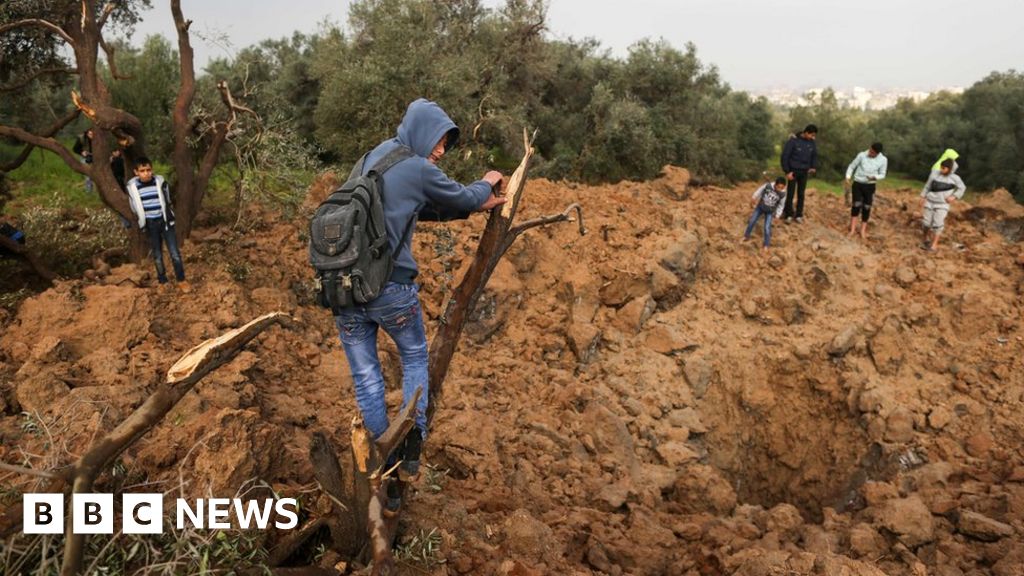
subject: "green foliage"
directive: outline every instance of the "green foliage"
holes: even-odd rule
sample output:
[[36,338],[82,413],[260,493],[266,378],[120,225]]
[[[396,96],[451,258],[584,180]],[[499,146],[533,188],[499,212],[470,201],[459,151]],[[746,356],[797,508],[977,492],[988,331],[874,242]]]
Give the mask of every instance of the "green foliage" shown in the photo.
[[854,156],[875,140],[883,142],[891,171],[908,175],[913,180],[924,180],[934,163],[945,149],[954,148],[961,154],[959,171],[970,189],[989,190],[1004,186],[1024,202],[1024,74],[1010,71],[993,73],[959,95],[940,92],[919,103],[904,99],[892,109],[870,113],[838,107],[831,91],[827,91],[809,105],[792,109],[789,125],[795,130],[812,121],[819,126],[819,152],[822,176],[828,179],[839,179]]
[[114,105],[132,113],[142,122],[145,135],[148,155],[154,158],[169,158],[173,148],[171,117],[180,81],[180,72],[177,52],[163,36],[155,35],[146,37],[141,51],[123,43],[117,48],[116,59],[119,74],[128,78],[115,80],[111,76],[109,69],[103,69],[104,80],[109,88]]
[[126,239],[123,226],[112,211],[102,208],[73,208],[62,206],[59,201],[49,206],[33,205],[20,214],[20,223],[30,245],[51,270],[65,277],[76,277],[90,267],[93,256],[109,248],[124,247]]
[[771,121],[767,104],[731,90],[720,80],[716,69],[702,66],[692,45],[682,52],[663,42],[644,41],[633,47],[627,60],[610,59],[593,41],[563,42],[544,38],[545,3],[537,1],[509,0],[498,10],[485,9],[478,0],[462,0],[440,3],[423,0],[363,0],[353,4],[347,30],[331,30],[315,43],[313,72],[322,88],[315,115],[318,141],[339,159],[349,164],[375,144],[393,135],[408,103],[421,96],[438,101],[462,128],[464,149],[456,161],[446,160],[446,169],[458,176],[474,176],[485,168],[511,168],[521,151],[519,136],[522,126],[538,128],[536,173],[553,178],[572,178],[591,181],[652,178],[665,163],[683,164],[705,177],[737,179],[753,175],[771,152],[771,140],[765,128]]

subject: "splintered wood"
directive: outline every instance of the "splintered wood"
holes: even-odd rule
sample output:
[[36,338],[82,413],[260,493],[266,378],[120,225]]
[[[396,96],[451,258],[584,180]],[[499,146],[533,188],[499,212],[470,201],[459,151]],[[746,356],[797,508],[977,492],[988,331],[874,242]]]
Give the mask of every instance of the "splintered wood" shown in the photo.
[[269,324],[287,318],[287,314],[280,312],[274,312],[257,318],[243,326],[227,332],[218,337],[207,340],[191,349],[176,362],[167,373],[167,383],[174,384],[183,381],[202,367],[218,358],[223,352],[234,348],[241,343],[242,345],[264,329]]
[[510,219],[513,215],[515,209],[518,202],[519,196],[525,183],[525,175],[531,158],[534,152],[531,141],[526,129],[524,128],[523,132],[524,150],[524,156],[519,165],[509,179],[505,188],[507,192],[507,201],[502,207],[501,216],[506,219]]

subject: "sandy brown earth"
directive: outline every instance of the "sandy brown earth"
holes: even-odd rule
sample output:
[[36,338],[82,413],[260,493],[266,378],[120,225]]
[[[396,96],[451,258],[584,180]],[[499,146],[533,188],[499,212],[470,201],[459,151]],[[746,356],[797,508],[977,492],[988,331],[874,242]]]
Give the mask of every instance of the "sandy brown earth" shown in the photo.
[[[1024,263],[1023,210],[1003,192],[953,210],[940,253],[919,250],[915,192],[880,193],[868,242],[846,239],[847,212],[841,198],[810,193],[806,225],[777,225],[772,252],[762,256],[757,243],[740,244],[751,189],[688,188],[686,171],[669,169],[659,181],[593,187],[536,180],[527,187],[522,218],[557,212],[573,200],[583,205],[589,234],[580,238],[572,224],[531,232],[514,246],[499,267],[457,354],[425,453],[428,470],[406,508],[402,541],[435,528],[442,536],[441,564],[403,563],[408,574],[875,575],[1024,575],[1024,454],[1022,446]],[[147,267],[122,266],[98,282],[69,281],[25,302],[0,336],[0,460],[42,467],[64,462],[133,409],[187,348],[271,310],[284,310],[299,320],[293,330],[273,329],[205,381],[121,461],[121,475],[193,495],[229,496],[254,477],[322,506],[307,456],[312,432],[325,431],[343,450],[354,408],[345,359],[329,314],[310,303],[303,222],[269,218],[253,230],[200,229],[185,250],[193,291],[158,290]],[[481,216],[453,225],[421,225],[416,241],[428,326],[435,323],[448,292],[471,256],[483,221]],[[384,364],[390,382],[398,382],[398,358],[387,344]],[[328,177],[312,191],[309,206],[325,193]]]

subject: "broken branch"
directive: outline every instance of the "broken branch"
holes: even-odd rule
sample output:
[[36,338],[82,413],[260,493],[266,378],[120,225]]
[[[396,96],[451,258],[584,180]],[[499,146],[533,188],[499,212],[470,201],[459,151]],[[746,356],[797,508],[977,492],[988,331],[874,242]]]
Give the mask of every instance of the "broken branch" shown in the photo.
[[[147,398],[145,402],[113,430],[95,442],[73,467],[73,493],[89,492],[99,474],[110,462],[151,429],[207,374],[230,361],[255,337],[274,324],[284,324],[288,318],[286,314],[278,312],[264,315],[239,328],[230,331],[217,338],[208,340],[190,350],[170,368],[163,385]],[[65,552],[61,570],[62,576],[74,576],[80,569],[85,547],[85,534],[73,533],[69,525],[66,537]]]
[[[583,219],[582,207],[577,203],[573,203],[566,208],[562,213],[541,217],[526,221],[510,229],[505,250],[523,233],[530,229],[566,221],[574,221],[578,223],[579,234],[582,236],[586,234],[586,230]],[[575,218],[571,215],[573,211],[577,212]]]
[[74,42],[70,35],[59,26],[47,20],[38,18],[25,19],[3,25],[0,25],[0,35],[14,29],[25,27],[32,27],[41,28],[51,31],[59,36],[69,45],[74,47]]

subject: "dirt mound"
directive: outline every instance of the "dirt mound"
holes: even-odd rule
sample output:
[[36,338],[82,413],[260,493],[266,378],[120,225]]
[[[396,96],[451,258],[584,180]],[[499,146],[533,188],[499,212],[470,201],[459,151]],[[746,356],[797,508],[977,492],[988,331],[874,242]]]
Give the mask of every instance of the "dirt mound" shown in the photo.
[[[502,261],[459,348],[424,458],[431,466],[409,503],[403,533],[439,530],[447,563],[437,574],[692,574],[1007,575],[1024,573],[1024,455],[1021,451],[1024,272],[1016,263],[1024,252],[997,224],[1014,219],[1009,204],[959,207],[949,219],[943,250],[933,255],[918,250],[917,199],[913,192],[880,195],[867,244],[845,238],[848,214],[840,198],[811,193],[806,225],[777,225],[770,256],[738,241],[748,214],[749,189],[691,188],[688,172],[668,167],[659,181],[592,187],[539,180],[529,183],[521,218],[561,211],[569,201],[582,204],[590,233],[582,238],[569,226],[532,231]],[[20,411],[33,412],[59,432],[65,458],[140,402],[174,360],[195,343],[271,310],[283,310],[299,319],[294,330],[272,330],[204,382],[122,460],[127,471],[151,481],[185,482],[185,493],[231,495],[246,480],[259,477],[286,494],[307,491],[313,480],[307,454],[312,432],[323,431],[343,448],[354,404],[347,367],[328,313],[312,306],[307,285],[305,226],[268,217],[261,228],[241,234],[225,229],[200,230],[184,250],[194,289],[188,294],[155,289],[144,270],[121,267],[97,284],[70,281],[26,302],[1,338],[0,459],[15,463],[44,449]],[[472,254],[483,217],[448,225],[421,225],[415,237],[427,323],[432,326]],[[382,343],[386,376],[398,383],[399,361],[389,343]],[[322,196],[333,182],[326,177],[313,192]]]

